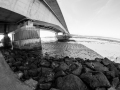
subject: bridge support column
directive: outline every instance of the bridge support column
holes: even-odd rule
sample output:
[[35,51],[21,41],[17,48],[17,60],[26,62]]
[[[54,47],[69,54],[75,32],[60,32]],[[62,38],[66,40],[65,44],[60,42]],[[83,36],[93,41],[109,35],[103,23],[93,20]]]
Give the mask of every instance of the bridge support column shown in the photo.
[[56,34],[56,36],[59,42],[60,41],[68,41],[70,37],[68,37],[70,36],[65,33],[61,32],[61,33]]
[[40,30],[34,27],[24,27],[17,29],[15,32],[14,37],[14,41],[15,47],[19,48],[28,49],[37,48],[42,49],[41,44],[40,34]]

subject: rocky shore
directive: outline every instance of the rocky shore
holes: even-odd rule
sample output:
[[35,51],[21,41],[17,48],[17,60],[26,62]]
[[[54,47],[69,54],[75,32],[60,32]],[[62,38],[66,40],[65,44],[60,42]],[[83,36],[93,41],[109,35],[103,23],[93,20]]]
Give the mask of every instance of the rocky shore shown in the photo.
[[12,71],[16,74],[18,79],[23,83],[27,85],[33,89],[34,90],[120,90],[120,64],[116,63],[112,61],[107,58],[96,58],[93,60],[88,60],[90,59],[85,60],[79,57],[80,58],[75,58],[67,57],[69,56],[59,58],[50,56],[47,54],[43,57],[39,49],[35,50],[25,50],[16,49],[12,50],[1,50],[2,53],[6,61],[10,67]]

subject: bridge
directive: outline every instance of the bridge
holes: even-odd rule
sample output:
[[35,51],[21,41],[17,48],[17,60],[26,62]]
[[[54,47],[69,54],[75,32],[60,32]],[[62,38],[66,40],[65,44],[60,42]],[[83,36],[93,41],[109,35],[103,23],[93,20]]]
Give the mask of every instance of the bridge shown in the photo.
[[40,30],[50,30],[56,32],[56,36],[58,36],[58,33],[61,32],[63,33],[63,37],[65,35],[69,35],[69,32],[63,16],[59,6],[56,0],[0,0],[0,33],[10,33],[12,32],[13,39],[16,44],[23,45],[29,43],[39,42],[40,38]]

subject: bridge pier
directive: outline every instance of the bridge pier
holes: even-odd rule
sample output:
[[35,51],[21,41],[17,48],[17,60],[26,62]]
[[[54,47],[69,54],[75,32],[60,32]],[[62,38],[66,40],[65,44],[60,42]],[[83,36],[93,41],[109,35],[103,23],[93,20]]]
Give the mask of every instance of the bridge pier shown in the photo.
[[18,28],[14,33],[13,38],[14,36],[14,43],[15,47],[22,48],[24,49],[25,47],[26,49],[37,48],[42,49],[41,44],[40,34],[40,30],[38,28],[34,27],[21,27],[23,28]]
[[68,41],[70,37],[69,34],[63,33],[65,32],[61,32],[59,33],[55,33],[56,37],[57,37],[58,41]]

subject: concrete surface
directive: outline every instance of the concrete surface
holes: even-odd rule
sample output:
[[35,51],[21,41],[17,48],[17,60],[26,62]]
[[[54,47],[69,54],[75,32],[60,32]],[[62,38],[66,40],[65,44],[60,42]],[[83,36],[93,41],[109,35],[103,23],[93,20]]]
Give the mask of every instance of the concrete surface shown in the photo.
[[14,73],[13,73],[8,65],[5,60],[1,52],[0,53],[0,90],[33,90],[31,88],[19,81]]

